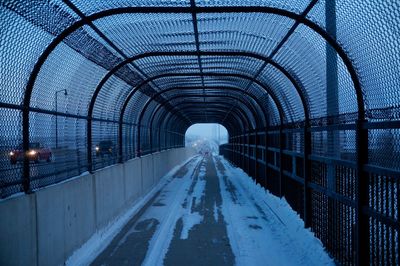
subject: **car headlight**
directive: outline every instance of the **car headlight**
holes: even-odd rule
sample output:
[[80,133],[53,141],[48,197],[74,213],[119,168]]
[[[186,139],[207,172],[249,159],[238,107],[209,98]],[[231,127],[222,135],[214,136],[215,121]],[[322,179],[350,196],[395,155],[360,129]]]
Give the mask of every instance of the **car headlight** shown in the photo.
[[34,150],[30,150],[28,153],[28,155],[31,155],[32,156],[37,154],[38,153]]
[[9,154],[10,156],[14,156],[16,154],[14,152],[10,152]]
[[97,145],[95,148],[96,151],[99,151],[100,149]]

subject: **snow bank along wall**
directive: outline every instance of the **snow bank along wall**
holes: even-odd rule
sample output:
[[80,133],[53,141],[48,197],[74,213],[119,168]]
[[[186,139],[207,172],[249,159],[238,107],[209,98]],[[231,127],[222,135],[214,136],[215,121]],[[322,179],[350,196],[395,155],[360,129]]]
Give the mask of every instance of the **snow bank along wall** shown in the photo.
[[32,194],[23,195],[8,199],[0,203],[0,265],[62,265],[67,258],[78,248],[88,240],[94,232],[104,227],[153,188],[168,171],[181,162],[194,155],[195,151],[190,148],[180,148],[163,151],[130,160],[122,164],[114,165],[97,171],[92,174],[86,174],[59,184],[53,185],[37,191]]

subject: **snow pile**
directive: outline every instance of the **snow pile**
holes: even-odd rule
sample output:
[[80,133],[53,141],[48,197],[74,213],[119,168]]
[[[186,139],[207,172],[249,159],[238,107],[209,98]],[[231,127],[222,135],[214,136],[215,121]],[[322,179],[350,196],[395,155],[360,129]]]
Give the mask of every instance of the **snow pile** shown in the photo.
[[284,200],[273,195],[257,184],[242,170],[234,167],[221,157],[217,157],[215,161],[216,165],[221,164],[225,170],[217,171],[219,178],[223,200],[222,211],[224,218],[227,223],[228,233],[233,251],[236,257],[236,265],[334,265],[333,261],[324,250],[321,243],[310,230],[304,228],[304,224],[297,213],[291,209],[290,205]]

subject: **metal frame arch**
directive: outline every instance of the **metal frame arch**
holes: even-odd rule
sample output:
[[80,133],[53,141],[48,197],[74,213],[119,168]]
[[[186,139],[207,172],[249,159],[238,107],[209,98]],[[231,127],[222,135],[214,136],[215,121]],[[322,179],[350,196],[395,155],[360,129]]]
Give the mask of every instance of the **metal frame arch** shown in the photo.
[[[234,116],[236,121],[240,121],[241,122],[240,125],[241,131],[245,132],[246,127],[249,128],[248,123],[249,118],[245,116],[244,115],[243,113],[239,112],[235,109],[233,109],[235,115],[237,116]],[[162,120],[162,121],[166,121],[165,116],[168,115],[173,118],[174,112],[170,113],[171,112],[166,112],[163,114],[165,114]],[[180,108],[182,110],[190,108],[193,108],[193,106],[188,106]],[[247,126],[245,126],[243,122],[245,119],[246,121]],[[180,103],[176,105],[182,105],[185,103],[183,102]],[[237,119],[238,117],[242,117],[241,119]],[[202,102],[196,102],[200,104]],[[220,111],[222,110],[218,110],[216,111]],[[212,107],[208,108],[211,109],[211,108]],[[203,103],[204,105],[204,102]]]
[[359,115],[359,119],[365,119],[365,115],[363,94],[357,73],[351,61],[346,53],[343,49],[326,31],[310,20],[300,14],[295,13],[284,9],[269,7],[222,6],[214,7],[195,7],[124,7],[100,11],[84,18],[76,22],[65,29],[49,44],[39,58],[33,69],[28,82],[24,97],[24,107],[29,107],[31,95],[37,75],[47,58],[56,47],[67,37],[79,28],[101,18],[119,14],[130,13],[196,13],[262,13],[273,14],[286,17],[294,20],[306,26],[315,32],[334,48],[337,53],[342,59],[352,79],[354,87],[356,91]]
[[193,51],[177,51],[175,52],[152,52],[140,54],[136,56],[127,59],[118,64],[105,75],[96,87],[91,99],[88,110],[88,116],[92,118],[93,107],[94,109],[95,102],[100,91],[105,84],[111,76],[115,74],[118,70],[127,64],[132,63],[138,60],[149,57],[160,56],[194,56],[200,53],[200,56],[240,56],[247,57],[255,59],[262,61],[271,65],[277,69],[291,82],[295,89],[303,105],[303,111],[306,120],[310,116],[309,105],[300,85],[292,75],[282,66],[278,63],[272,59],[261,55],[249,52],[235,51],[201,51],[197,52]]
[[[231,95],[227,95],[220,98],[228,98],[233,99],[240,102],[249,109],[252,114],[254,121],[255,127],[257,127],[257,119],[258,115],[257,112],[254,107],[250,103],[245,101],[245,100],[239,98]],[[162,103],[164,103],[181,98],[199,98],[198,94],[197,95],[180,94],[167,99],[167,100]],[[142,124],[142,120],[144,115],[146,111],[146,109],[144,109],[148,106],[145,106],[142,110],[138,121],[137,124],[139,126]],[[212,98],[217,98],[220,96],[216,95],[209,94],[200,96],[201,97]],[[216,101],[212,101],[210,102],[203,102],[203,104],[212,103],[216,103],[218,102]],[[192,101],[191,101],[187,103],[192,103]],[[217,103],[223,103],[222,101]],[[250,124],[253,125],[253,123]]]
[[[252,77],[240,74],[215,73],[207,72],[209,73],[171,73],[163,74],[151,77],[145,80],[137,86],[130,92],[126,98],[120,113],[119,123],[120,129],[120,133],[122,136],[121,131],[124,114],[127,106],[128,106],[130,100],[134,95],[140,88],[148,83],[160,78],[169,77],[174,77],[174,76],[178,77],[195,76],[195,77],[202,76],[216,76],[231,77],[235,77],[245,79],[253,82],[262,88],[263,88],[266,93],[271,97],[278,109],[280,117],[280,124],[283,125],[284,112],[279,100],[271,89],[260,81]],[[91,156],[91,145],[88,145],[88,152]],[[89,138],[88,141],[89,144]],[[89,151],[90,148],[90,153]]]
[[[218,98],[219,99],[228,98],[234,100],[234,101],[238,101],[245,107],[251,112],[252,121],[251,126],[255,128],[259,126],[264,124],[262,120],[261,120],[257,109],[255,105],[252,103],[248,101],[244,100],[237,95],[226,95],[222,96],[217,94],[195,95],[191,94],[183,94],[181,95],[176,95],[161,102],[160,104],[164,105],[170,102],[171,101],[181,98],[213,98],[217,99],[213,101],[212,102],[216,103]],[[144,122],[143,121],[144,116],[148,110],[149,104],[153,103],[151,101],[150,101],[142,108],[137,124],[140,125]],[[205,104],[208,102],[202,102]],[[223,103],[222,100],[221,103]],[[243,107],[242,110],[244,110]]]
[[126,108],[130,100],[134,95],[140,88],[148,83],[157,79],[168,77],[188,77],[192,76],[195,77],[204,76],[208,76],[235,77],[245,79],[253,82],[260,86],[272,99],[275,103],[278,108],[280,115],[280,123],[283,124],[284,112],[279,100],[271,89],[258,80],[246,75],[238,74],[219,73],[209,72],[204,73],[170,73],[162,74],[155,76],[151,77],[140,84],[131,91],[126,98],[120,113],[120,122],[122,121]]
[[260,13],[273,14],[289,18],[308,27],[320,36],[335,49],[337,53],[342,59],[347,69],[350,74],[356,91],[359,115],[359,119],[365,119],[365,112],[364,107],[363,94],[357,73],[351,61],[346,53],[336,40],[331,37],[327,32],[315,23],[300,14],[283,9],[265,6],[264,7],[246,6],[229,6],[207,7],[201,7],[193,6],[191,7],[123,7],[105,10],[90,15],[76,22],[65,29],[49,44],[36,63],[29,79],[24,99],[24,107],[29,106],[31,93],[37,76],[43,64],[52,51],[67,37],[79,28],[101,18],[119,14],[132,13],[149,13],[153,14],[162,13],[188,13],[192,14],[205,13]]
[[[169,88],[159,92],[151,97],[145,104],[142,109],[139,116],[139,120],[138,124],[139,124],[143,117],[145,112],[146,112],[149,105],[154,99],[160,95],[171,91],[178,90],[186,90],[191,91],[196,90],[200,90],[204,87],[198,87],[192,86],[194,87],[175,87]],[[205,86],[204,88],[207,89],[223,89],[220,91],[233,91],[246,94],[247,96],[255,102],[262,112],[264,117],[264,120],[266,123],[267,119],[267,115],[260,101],[254,96],[248,92],[238,88],[226,86],[216,87]],[[256,112],[259,116],[256,106],[250,101],[249,103],[253,106],[252,107]],[[166,98],[166,100],[159,104],[163,105],[170,100]],[[210,95],[214,95],[214,98],[218,96],[214,94],[210,94]],[[223,95],[219,97],[225,97],[225,95]],[[254,121],[258,124],[258,120]]]
[[[266,123],[268,123],[268,116],[266,111],[262,105],[260,99],[248,92],[243,90],[238,87],[230,86],[206,86],[203,88],[208,89],[222,89],[221,91],[227,90],[230,91],[235,91],[246,94],[248,96],[257,103],[257,104],[263,113]],[[167,90],[162,91],[164,92],[176,90],[191,90],[198,89],[200,90],[204,87],[199,87],[193,86],[191,87],[176,87],[170,88]],[[160,108],[163,106],[158,106],[154,109],[153,113],[156,113],[158,108]],[[150,124],[152,125],[153,120],[155,116],[152,116]]]
[[[266,112],[258,98],[254,96],[248,92],[238,88],[234,87],[225,86],[221,87],[212,87],[206,86],[205,89],[212,89],[217,88],[229,91],[234,91],[238,92],[243,93],[243,92],[258,105],[263,114],[265,123],[269,123],[268,122],[268,117]],[[194,87],[182,87],[174,88],[176,87],[171,88],[161,91],[148,100],[142,109],[141,112],[140,118],[138,123],[139,125],[141,124],[141,120],[143,117],[142,113],[146,112],[149,105],[159,94],[165,93],[169,91],[178,90],[190,90],[197,89],[201,90],[203,88],[201,87],[196,87],[192,86]],[[162,103],[161,103],[154,109],[153,110],[150,117],[150,128],[153,128],[153,122],[155,114],[158,110],[160,108],[163,106],[163,103],[168,101],[168,99],[165,99],[167,100]],[[251,101],[248,102],[252,105],[258,116],[259,114],[256,107]],[[259,124],[256,119],[256,124]],[[149,137],[152,139],[152,136]],[[267,124],[263,125],[267,126]],[[225,96],[220,96],[223,97]],[[151,131],[150,134],[151,136]]]
[[[237,109],[233,109],[237,116],[242,117],[239,121],[243,122],[244,121],[246,122],[242,124],[243,131],[249,130],[251,127],[249,123],[250,122],[250,118],[245,114],[241,112],[240,113]],[[208,110],[212,110],[213,113],[221,112],[228,109],[225,108],[225,105],[220,103],[221,102],[216,102],[215,101],[214,106],[209,106]],[[183,109],[183,110],[193,108],[193,106],[185,106],[180,108]],[[192,110],[189,111],[185,111],[188,113],[192,113],[196,114],[196,111]],[[201,104],[201,102],[190,102],[191,105],[196,104]],[[217,106],[215,106],[215,104],[220,104]],[[170,114],[173,115],[174,113]],[[183,102],[182,105],[184,104]]]
[[[157,106],[153,111],[151,115],[150,124],[150,128],[153,129],[154,129],[154,120],[156,115],[163,106],[164,105],[157,105]],[[227,124],[228,125],[224,125],[228,130],[228,126],[231,133],[232,132],[233,132],[235,128],[236,127],[232,127],[231,129],[231,126]],[[188,123],[184,126],[188,128],[189,127],[193,124],[190,123]],[[169,111],[164,111],[161,116],[165,116]],[[156,130],[158,134],[160,129],[156,128],[155,130]],[[172,116],[167,117],[170,119],[171,117]]]

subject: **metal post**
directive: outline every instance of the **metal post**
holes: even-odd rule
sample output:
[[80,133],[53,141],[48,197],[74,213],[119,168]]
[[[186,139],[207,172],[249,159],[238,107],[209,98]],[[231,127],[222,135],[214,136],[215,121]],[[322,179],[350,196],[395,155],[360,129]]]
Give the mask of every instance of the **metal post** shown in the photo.
[[[26,106],[23,110],[23,119],[22,123],[23,137],[22,135],[23,141],[23,151],[25,155],[28,152],[29,148],[29,136],[30,138],[29,129],[29,110]],[[24,156],[23,167],[22,185],[23,187],[24,192],[27,194],[31,193],[30,178],[30,164],[28,156]]]
[[245,168],[246,166],[246,161],[245,144],[245,134],[246,133],[242,132],[241,139],[241,154],[242,152],[241,168],[246,172],[247,172]]
[[369,234],[369,218],[363,211],[364,207],[368,206],[369,202],[369,179],[368,174],[363,170],[364,165],[368,163],[368,130],[365,128],[366,120],[356,120],[356,153],[357,157],[356,195],[356,212],[355,216],[356,222],[356,262],[357,265],[370,265],[370,254],[369,243],[370,239]]
[[57,112],[58,108],[58,100],[56,99],[58,99],[57,95],[58,97],[58,92],[56,92],[55,95],[55,108],[56,112],[55,117],[56,122],[55,143],[56,141],[55,146],[57,150],[58,147],[58,116]]
[[137,157],[141,157],[141,125],[139,125],[141,124],[137,125],[138,130],[137,137],[136,152],[137,150]]
[[150,149],[150,153],[153,153],[153,137],[152,130],[153,130],[151,126],[149,129],[149,139]]
[[255,166],[254,172],[255,178],[257,182],[257,183],[261,183],[259,182],[258,171],[258,142],[257,138],[258,138],[257,130],[256,128],[254,132],[255,144],[254,142],[255,146],[255,154],[254,154],[255,159],[254,168]]
[[311,133],[309,129],[309,123],[307,119],[304,125],[304,127],[303,137],[304,137],[303,165],[304,187],[304,222],[305,228],[311,227],[311,222],[312,224],[311,217],[312,217],[311,212],[311,206],[312,208],[311,199],[311,191],[308,185],[310,177],[310,173],[311,163],[309,159],[309,155],[311,154]]
[[67,90],[65,89],[61,89],[63,90],[59,90],[55,92],[55,108],[56,114],[55,112],[56,124],[56,135],[55,133],[56,150],[58,147],[58,113],[57,115],[58,109],[58,93],[60,92],[64,92],[64,95],[67,96],[68,94],[67,95]]
[[264,159],[265,164],[264,175],[264,187],[268,189],[270,189],[268,185],[269,176],[268,165],[269,162],[268,157],[268,147],[269,141],[268,130],[269,129],[265,128],[265,142]]
[[284,126],[280,125],[279,130],[279,146],[280,144],[279,151],[279,192],[279,196],[282,197],[283,197],[284,178],[283,169],[283,149],[285,144],[285,140],[283,132],[283,127]]
[[[233,162],[237,167],[237,162],[238,150],[238,146],[236,137],[230,137],[230,142],[231,140],[234,145],[234,149]],[[232,134],[233,136],[233,131]]]
[[118,155],[119,153],[118,163],[123,163],[123,122],[121,119],[119,122],[119,131],[118,140],[119,148]]
[[[251,175],[251,162],[250,145],[250,131],[248,131],[246,135],[247,143],[247,173],[248,173],[250,177]],[[254,179],[254,176],[251,177]]]
[[169,133],[166,129],[164,132],[164,149],[169,149],[168,143],[168,139],[167,138],[169,137]]
[[[338,77],[337,54],[333,47],[326,43],[326,89],[327,117],[334,117],[339,114],[338,91]],[[328,221],[327,227],[328,233],[328,240],[327,247],[338,247],[339,243],[336,243],[337,239],[333,237],[339,221],[340,217],[336,217],[335,212],[334,200],[330,197],[328,197],[327,209]],[[336,23],[336,0],[331,0],[325,2],[325,17],[326,29],[329,34],[336,39],[337,32]],[[340,153],[338,148],[340,144],[340,140],[339,131],[335,130],[331,130],[327,129],[327,152],[329,157],[340,157]],[[331,192],[336,192],[336,168],[334,162],[329,162],[327,165],[327,189]]]
[[88,167],[88,171],[89,173],[93,173],[92,155],[92,117],[89,116],[87,120],[87,153]]
[[161,130],[162,129],[158,128],[158,151],[161,151]]

